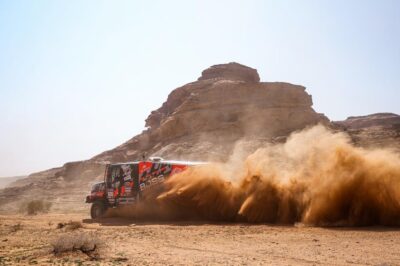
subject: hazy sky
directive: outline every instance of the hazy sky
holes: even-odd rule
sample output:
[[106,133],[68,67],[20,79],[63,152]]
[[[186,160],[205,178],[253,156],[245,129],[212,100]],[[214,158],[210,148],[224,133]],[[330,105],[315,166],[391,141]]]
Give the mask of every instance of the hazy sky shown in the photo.
[[58,166],[68,161],[87,159],[105,150],[111,149],[144,130],[144,120],[151,111],[159,107],[172,89],[197,79],[202,70],[213,64],[235,61],[258,69],[262,81],[283,81],[304,85],[313,97],[315,110],[324,113],[332,120],[340,120],[352,115],[362,115],[377,112],[400,112],[400,1],[331,0],[219,1],[77,1],[32,1],[0,0],[0,176],[19,175]]

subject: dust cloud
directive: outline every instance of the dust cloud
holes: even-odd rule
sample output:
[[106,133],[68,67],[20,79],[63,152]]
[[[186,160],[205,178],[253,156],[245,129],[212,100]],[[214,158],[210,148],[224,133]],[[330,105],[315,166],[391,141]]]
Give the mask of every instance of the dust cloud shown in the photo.
[[[133,210],[121,212],[137,217],[172,219],[198,219],[210,221],[291,224],[298,223],[314,226],[331,226],[400,225],[400,156],[388,150],[368,150],[352,146],[346,134],[333,132],[320,125],[292,134],[284,144],[270,144],[258,150],[241,161],[234,159],[224,164],[215,163],[193,167],[171,177],[165,183],[163,189],[150,194],[146,203],[135,206]],[[243,154],[233,154],[232,158],[243,158]]]

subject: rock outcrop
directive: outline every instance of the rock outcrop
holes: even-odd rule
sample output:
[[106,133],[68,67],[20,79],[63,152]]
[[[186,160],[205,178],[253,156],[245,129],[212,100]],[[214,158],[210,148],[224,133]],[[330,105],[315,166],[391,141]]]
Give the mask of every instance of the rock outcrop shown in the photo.
[[247,143],[270,142],[274,141],[279,137],[286,136],[292,132],[317,123],[329,124],[329,120],[324,115],[316,113],[312,108],[312,99],[302,86],[279,82],[258,82],[259,78],[257,70],[235,63],[216,65],[204,71],[201,78],[195,82],[187,84],[172,91],[161,107],[150,114],[146,121],[147,130],[118,147],[95,157],[91,160],[105,162],[138,160],[145,154],[149,156],[160,156],[168,158],[192,160],[226,160],[237,142],[241,141]]
[[386,128],[400,127],[400,116],[396,114],[390,113],[378,113],[364,116],[353,116],[349,117],[345,120],[336,122],[337,124],[341,125],[347,129],[351,129],[352,130],[369,128],[378,126],[379,127],[388,127]]
[[356,145],[368,148],[384,148],[393,150],[400,153],[400,116],[392,113],[378,113],[364,116],[356,116],[350,117],[343,121],[337,121],[332,124],[347,132],[351,136],[352,140]]

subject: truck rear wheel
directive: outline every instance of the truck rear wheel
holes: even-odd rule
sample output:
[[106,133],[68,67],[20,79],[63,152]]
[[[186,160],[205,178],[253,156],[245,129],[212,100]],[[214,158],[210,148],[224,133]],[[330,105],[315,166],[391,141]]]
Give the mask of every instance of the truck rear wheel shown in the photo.
[[97,201],[92,204],[90,212],[91,214],[91,218],[94,219],[100,218],[103,217],[107,209],[106,205],[101,201]]

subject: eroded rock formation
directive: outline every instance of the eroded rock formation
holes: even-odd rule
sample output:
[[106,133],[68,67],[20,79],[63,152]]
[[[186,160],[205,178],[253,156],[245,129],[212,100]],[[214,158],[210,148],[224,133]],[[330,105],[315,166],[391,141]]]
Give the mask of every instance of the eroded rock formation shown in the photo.
[[148,156],[162,156],[168,158],[198,160],[224,160],[228,157],[237,141],[244,141],[251,139],[253,143],[260,141],[274,141],[276,137],[286,136],[292,131],[301,129],[307,126],[319,123],[329,124],[329,120],[324,115],[316,113],[312,108],[312,99],[302,86],[279,82],[260,82],[257,70],[235,63],[216,65],[204,70],[198,81],[187,84],[172,91],[161,107],[150,114],[146,121],[147,130],[117,148],[94,157],[95,161],[126,161],[140,159],[144,153]]

